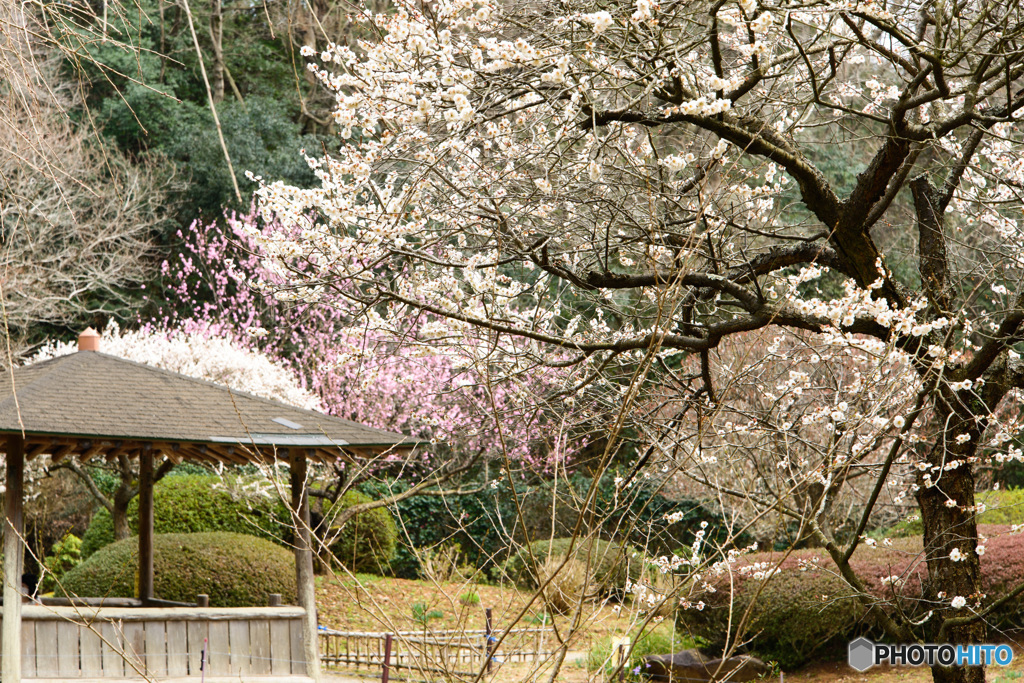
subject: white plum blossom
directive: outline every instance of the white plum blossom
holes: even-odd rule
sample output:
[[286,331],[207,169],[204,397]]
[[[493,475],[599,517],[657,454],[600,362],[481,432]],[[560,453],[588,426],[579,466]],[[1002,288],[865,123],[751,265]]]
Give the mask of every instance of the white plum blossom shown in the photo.
[[614,24],[614,20],[609,12],[603,10],[582,16],[583,20],[591,25],[594,33],[599,35],[603,33]]
[[[1024,98],[1002,81],[1024,64],[989,11],[968,3],[949,17],[934,12],[923,34],[919,6],[862,0],[785,5],[733,0],[707,7],[634,0],[613,6],[589,1],[569,6],[441,0],[429,4],[397,0],[387,13],[353,12],[366,37],[339,63],[340,49],[329,46],[309,70],[331,97],[340,138],[330,154],[306,156],[317,182],[303,188],[263,179],[255,192],[260,213],[275,230],[252,236],[278,283],[277,295],[306,306],[336,296],[352,307],[353,328],[423,352],[441,353],[514,395],[516,408],[547,416],[578,409],[569,431],[626,433],[635,441],[636,473],[614,472],[617,501],[647,484],[735,505],[737,523],[768,528],[783,509],[819,544],[839,536],[841,510],[864,510],[861,528],[906,514],[915,494],[934,494],[928,522],[960,516],[954,486],[989,466],[1023,459],[1024,419],[1016,409],[1024,391],[1004,378],[1019,377],[1019,350],[1007,348],[1019,333],[1019,302],[1005,295],[1024,273],[1024,159],[1020,121],[998,111],[1012,97],[1013,112],[1024,111]],[[920,236],[903,232],[922,203],[905,201],[907,190],[951,181],[937,215],[948,258],[939,278],[927,274],[928,259],[905,251]],[[701,535],[685,565],[667,556],[658,569],[685,574],[704,562],[722,574],[739,569]],[[961,575],[974,565],[955,547],[945,568]],[[780,569],[758,559],[743,575],[767,579]],[[531,391],[528,377],[557,376],[549,392]],[[847,20],[853,15],[882,32],[884,45]],[[837,182],[824,158],[858,172]],[[974,547],[974,519],[963,527],[963,548]],[[944,86],[931,65],[949,59]],[[852,545],[894,547],[860,535]],[[976,69],[978,53],[1000,68]]]
[[[198,328],[187,333],[176,330],[162,331],[151,329],[124,331],[112,321],[103,331],[100,351],[112,355],[207,381],[305,409],[320,410],[322,406],[319,399],[303,388],[293,372],[257,352],[241,347],[231,340],[207,330]],[[54,342],[42,347],[29,363],[67,355],[77,351],[77,342]]]

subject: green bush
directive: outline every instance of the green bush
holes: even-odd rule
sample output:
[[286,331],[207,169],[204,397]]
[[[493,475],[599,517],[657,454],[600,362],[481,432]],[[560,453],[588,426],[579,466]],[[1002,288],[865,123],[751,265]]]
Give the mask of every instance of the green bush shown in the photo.
[[[863,611],[859,603],[851,598],[852,592],[839,578],[823,572],[798,572],[788,568],[762,585],[760,581],[746,581],[738,584],[732,609],[734,627],[749,610],[749,619],[743,635],[751,640],[749,648],[764,661],[776,661],[785,669],[798,667],[815,657],[828,655],[844,644],[861,623]],[[726,584],[715,594],[702,596],[708,604],[700,611],[694,609],[680,610],[678,617],[681,629],[692,636],[707,641],[712,648],[721,648],[729,631],[729,590]]]
[[507,559],[503,568],[506,577],[521,586],[532,589],[538,587],[537,576],[529,558],[531,549],[536,561],[536,569],[540,570],[549,556],[557,558],[565,558],[572,544],[572,558],[588,566],[595,586],[603,593],[624,596],[627,581],[639,578],[642,570],[641,559],[635,551],[624,545],[599,539],[578,540],[573,544],[571,538],[557,538],[552,540],[536,541],[521,548]]
[[383,574],[396,552],[398,533],[394,519],[386,507],[381,507],[356,515],[340,528],[331,525],[338,515],[354,505],[373,502],[369,496],[359,491],[349,490],[334,503],[324,503],[323,514],[329,526],[328,538],[331,552],[335,560],[353,572]]
[[[514,503],[509,497],[487,486],[479,486],[476,492],[455,496],[414,496],[400,501],[394,507],[399,527],[399,542],[390,570],[396,577],[413,579],[424,577],[421,560],[424,550],[438,549],[443,545],[458,545],[466,562],[475,567],[489,569],[494,566],[494,556],[504,560],[509,542],[504,530],[514,525],[515,514]],[[396,479],[388,481],[379,480],[362,484],[359,489],[375,499],[402,492],[409,488],[408,482]]]
[[[210,606],[227,607],[265,605],[269,593],[279,593],[288,601],[296,596],[296,585],[293,553],[264,539],[230,532],[188,534],[157,534],[154,538],[154,597],[174,601],[193,602],[197,594],[204,593],[210,595]],[[126,539],[106,546],[63,576],[61,594],[88,597],[136,597],[138,549],[137,539]]]
[[[743,557],[733,570],[712,581],[717,591],[703,593],[698,598],[706,603],[704,610],[688,609],[678,611],[678,625],[683,631],[714,648],[721,648],[730,634],[730,600],[732,604],[732,638],[737,640],[736,628],[742,616],[750,611],[741,640],[749,640],[749,649],[764,661],[776,661],[785,669],[797,667],[811,660],[842,652],[849,641],[859,636],[884,637],[864,618],[865,611],[847,584],[828,570],[833,564],[823,550],[796,550],[781,563],[781,569],[765,583],[739,571],[742,566],[765,562],[762,570],[776,565],[783,554],[754,553]],[[920,619],[929,606],[922,602],[922,583],[928,571],[921,557],[921,543],[918,538],[895,539],[891,548],[860,545],[851,560],[851,566],[871,594],[890,602],[896,594],[901,608],[911,619]],[[982,589],[993,601],[1017,584],[1024,570],[1024,537],[1006,534],[1007,527],[982,526],[978,531],[989,538],[982,562]],[[992,628],[1006,628],[1018,624],[1024,614],[1024,598],[1019,597],[988,617]],[[882,584],[883,577],[900,576],[904,582],[897,587]],[[816,563],[824,569],[800,570]]]
[[[286,542],[290,537],[289,515],[281,502],[269,497],[234,494],[231,490],[238,481],[227,480],[211,475],[168,476],[154,486],[154,532],[158,534],[224,531],[256,536],[277,542]],[[86,559],[98,550],[114,541],[113,519],[105,508],[99,508],[82,539],[82,557]],[[129,504],[128,517],[132,533],[137,533],[138,517],[138,496]]]
[[[505,482],[496,488],[481,480],[463,482],[466,488],[475,488],[475,492],[453,496],[414,496],[401,501],[393,508],[399,521],[400,537],[397,553],[390,566],[394,575],[403,578],[421,578],[423,551],[457,543],[465,562],[490,574],[500,575],[502,562],[522,543],[553,537],[564,537],[572,534],[579,514],[578,505],[594,482],[592,477],[577,473],[559,481],[557,492],[552,481],[517,484],[514,496]],[[650,555],[667,555],[691,545],[702,522],[708,522],[704,539],[715,544],[724,542],[730,534],[730,522],[719,513],[695,500],[666,498],[653,487],[638,484],[625,491],[618,490],[613,480],[625,472],[611,471],[598,480],[594,508],[604,512],[600,536],[618,538]],[[410,485],[403,480],[378,481],[362,483],[359,488],[375,499],[407,490]],[[734,544],[743,546],[752,540],[741,534]],[[678,521],[667,522],[666,514]],[[554,517],[551,509],[553,500],[556,508]],[[631,524],[622,524],[623,519],[632,520]]]
[[51,547],[51,554],[46,556],[43,561],[44,573],[42,578],[39,593],[45,593],[52,592],[57,584],[66,573],[82,562],[81,552],[82,540],[73,534],[69,533]]

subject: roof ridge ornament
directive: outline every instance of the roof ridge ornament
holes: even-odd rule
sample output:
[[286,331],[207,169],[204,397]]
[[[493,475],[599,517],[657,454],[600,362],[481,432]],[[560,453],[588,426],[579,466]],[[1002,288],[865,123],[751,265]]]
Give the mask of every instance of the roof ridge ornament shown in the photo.
[[78,351],[99,351],[102,337],[94,328],[88,327],[78,336]]

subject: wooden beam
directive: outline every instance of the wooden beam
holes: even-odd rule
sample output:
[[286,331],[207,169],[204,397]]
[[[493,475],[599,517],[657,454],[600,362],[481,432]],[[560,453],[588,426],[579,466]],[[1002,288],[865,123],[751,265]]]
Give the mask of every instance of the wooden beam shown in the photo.
[[139,555],[138,553],[139,591],[138,598],[144,602],[153,598],[154,578],[153,540],[154,528],[153,489],[153,449],[145,446],[140,453],[138,527]]
[[212,445],[204,447],[214,454],[222,461],[234,464],[248,464],[248,460],[234,453],[234,449],[220,445]]
[[104,451],[112,445],[110,442],[95,442],[90,444],[87,448],[79,457],[80,462],[84,464],[86,463],[94,457]]
[[302,621],[303,643],[303,651],[306,667],[306,675],[316,683],[320,682],[320,667],[313,565],[311,527],[307,480],[307,461],[303,449],[294,448],[290,450],[290,467],[291,507],[292,519],[295,530],[295,550],[298,603],[305,611]]
[[27,447],[25,450],[25,458],[27,461],[31,461],[52,449],[48,444],[36,444]]
[[76,450],[77,446],[73,443],[68,443],[58,447],[51,455],[51,461],[55,464],[59,463]]
[[21,677],[22,586],[23,546],[23,519],[24,469],[25,441],[21,435],[9,435],[7,439],[4,538],[3,544],[4,552],[3,616],[0,637],[0,678],[5,683],[21,683]]
[[126,443],[122,441],[115,441],[112,448],[104,454],[104,457],[107,462],[111,462],[119,456],[123,454],[130,449],[133,444],[130,442]]
[[180,443],[173,443],[171,444],[164,444],[162,450],[165,456],[176,466],[180,464],[183,460],[183,451]]

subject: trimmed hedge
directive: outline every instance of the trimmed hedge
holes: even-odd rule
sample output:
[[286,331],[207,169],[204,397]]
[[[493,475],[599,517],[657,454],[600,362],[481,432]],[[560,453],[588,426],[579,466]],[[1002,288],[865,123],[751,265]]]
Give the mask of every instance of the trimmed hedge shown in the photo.
[[[328,537],[332,539],[330,549],[335,559],[353,572],[383,574],[396,554],[398,531],[395,521],[386,507],[380,507],[357,515],[340,528],[331,526]],[[369,496],[357,490],[349,490],[334,503],[324,503],[323,514],[326,520],[333,520],[342,512],[355,505],[372,502]]]
[[[224,531],[256,536],[280,543],[291,538],[289,518],[286,508],[279,501],[263,497],[249,497],[236,499],[224,486],[221,477],[209,475],[167,476],[154,486],[154,532],[158,534]],[[114,542],[113,520],[106,508],[99,508],[82,539],[81,556],[87,559],[98,550]],[[138,517],[138,496],[129,503],[128,518],[132,534],[137,533]]]
[[[578,541],[573,545],[572,558],[583,564],[589,564],[594,583],[601,592],[620,596],[624,595],[627,581],[639,579],[642,569],[641,562],[631,557],[634,553],[628,546],[599,539]],[[533,589],[539,585],[530,560],[529,550],[533,551],[537,564],[537,569],[541,569],[548,557],[563,558],[567,555],[573,538],[557,538],[549,541],[536,541],[521,548],[506,560],[503,568],[506,577],[523,587]]]
[[[296,596],[296,583],[293,553],[264,539],[230,532],[187,534],[157,534],[154,538],[154,593],[156,598],[193,603],[197,594],[204,593],[210,595],[210,605],[217,607],[261,606],[266,604],[268,593],[280,593],[287,602]],[[136,597],[138,541],[132,538],[110,544],[64,575],[58,594],[88,597]]]
[[[710,581],[717,590],[699,595],[706,604],[703,610],[689,609],[678,611],[678,622],[681,630],[715,648],[721,648],[729,631],[729,602],[733,598],[733,639],[741,616],[751,610],[743,639],[749,639],[749,650],[766,661],[776,660],[783,668],[794,668],[814,659],[843,651],[849,641],[861,635],[881,637],[864,618],[864,610],[844,581],[826,570],[833,566],[826,552],[819,549],[793,551],[782,563],[780,571],[765,583],[740,573],[741,567],[764,562],[774,566],[782,554],[758,553],[743,556],[731,570],[736,592],[730,593],[728,573]],[[872,547],[861,544],[851,560],[851,566],[872,594],[891,601],[894,589],[903,609],[913,616],[926,609],[920,605],[922,581],[927,575],[926,565],[921,559],[920,539],[904,538],[895,540],[892,548]],[[979,529],[980,534],[989,538],[981,564],[983,589],[993,601],[1016,584],[1024,574],[1024,537],[1006,534],[1008,527],[986,526]],[[1024,597],[1019,597],[990,618],[990,624],[996,628],[1019,619],[1024,612]],[[898,589],[882,584],[882,578],[895,575],[906,580]],[[801,571],[801,562],[812,563],[815,557],[823,569]]]

